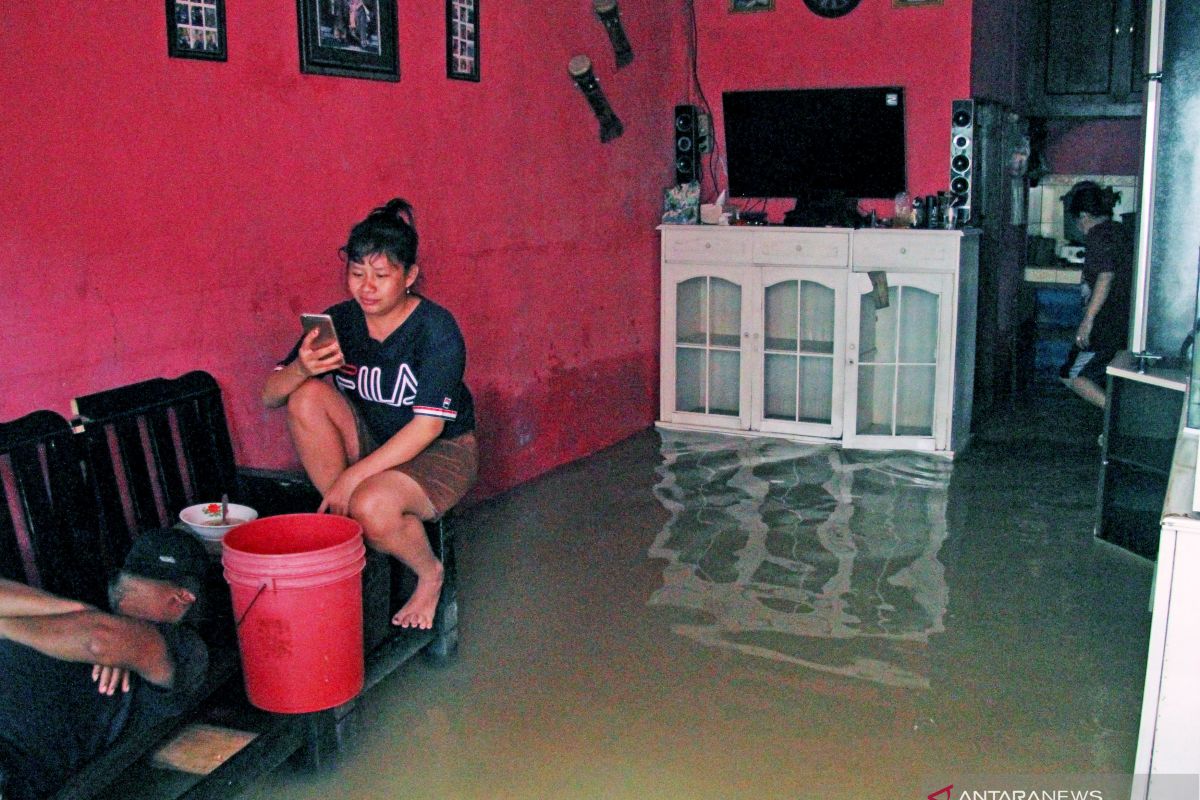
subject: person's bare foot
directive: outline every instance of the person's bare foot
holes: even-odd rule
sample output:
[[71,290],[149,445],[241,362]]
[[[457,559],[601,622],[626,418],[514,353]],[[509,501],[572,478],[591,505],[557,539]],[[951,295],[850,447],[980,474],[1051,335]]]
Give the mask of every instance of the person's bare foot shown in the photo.
[[404,605],[392,618],[392,624],[400,627],[411,628],[428,629],[432,627],[443,581],[444,571],[441,563],[437,562],[436,572],[426,576],[418,576],[417,584],[412,595]]

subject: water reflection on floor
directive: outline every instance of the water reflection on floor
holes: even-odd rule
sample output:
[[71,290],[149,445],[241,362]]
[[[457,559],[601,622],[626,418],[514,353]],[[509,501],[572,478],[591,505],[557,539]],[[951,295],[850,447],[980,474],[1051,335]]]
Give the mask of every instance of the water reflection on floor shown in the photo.
[[910,452],[872,453],[778,440],[663,432],[661,480],[654,491],[672,516],[650,548],[650,554],[668,560],[663,587],[652,595],[650,603],[696,610],[705,620],[674,625],[675,631],[698,641],[824,671],[898,686],[927,687],[928,675],[911,648],[890,646],[894,642],[925,642],[942,628],[948,593],[938,553],[947,534],[946,512],[951,466],[946,458]]
[[780,798],[835,800],[900,800],[927,796],[965,774],[1122,772],[1132,769],[1145,664],[1151,566],[1092,538],[1099,419],[1061,392],[996,415],[953,463],[929,456],[856,452],[767,440],[646,433],[468,509],[456,524],[461,572],[462,647],[458,660],[441,671],[416,661],[398,670],[365,697],[359,730],[336,770],[308,777],[282,768],[245,793],[250,798],[409,798],[598,800]]

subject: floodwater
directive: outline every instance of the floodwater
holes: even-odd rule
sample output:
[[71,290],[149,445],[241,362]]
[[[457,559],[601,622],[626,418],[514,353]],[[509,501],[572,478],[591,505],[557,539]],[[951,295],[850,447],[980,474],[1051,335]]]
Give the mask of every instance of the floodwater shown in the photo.
[[461,650],[452,665],[439,669],[415,660],[375,687],[365,698],[356,733],[336,768],[314,775],[297,774],[286,765],[244,794],[249,798],[551,799],[818,798],[825,800],[922,798],[969,775],[1126,774],[1133,768],[1149,622],[1150,563],[1092,538],[1100,421],[1078,401],[1052,392],[992,418],[956,461],[912,453],[873,453],[783,441],[649,431],[465,511],[455,522],[460,562]]

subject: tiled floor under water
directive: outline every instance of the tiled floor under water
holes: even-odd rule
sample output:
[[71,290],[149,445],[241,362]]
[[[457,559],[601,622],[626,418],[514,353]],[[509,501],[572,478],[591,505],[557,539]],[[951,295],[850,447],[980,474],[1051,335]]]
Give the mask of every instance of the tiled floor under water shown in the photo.
[[460,657],[445,670],[411,662],[369,693],[357,735],[336,770],[305,777],[284,767],[245,793],[248,798],[487,798],[608,799],[773,798],[883,800],[923,797],[967,774],[1128,773],[1133,767],[1146,650],[1151,564],[1092,539],[1100,418],[1075,399],[1049,389],[1045,396],[994,415],[956,461],[908,453],[869,453],[808,444],[650,431],[467,510],[456,525],[462,573]]

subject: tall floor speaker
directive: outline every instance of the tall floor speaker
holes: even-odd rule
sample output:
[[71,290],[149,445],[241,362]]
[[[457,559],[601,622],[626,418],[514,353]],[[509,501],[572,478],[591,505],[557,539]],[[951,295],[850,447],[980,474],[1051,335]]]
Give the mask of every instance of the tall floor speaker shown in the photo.
[[702,116],[697,107],[693,105],[677,105],[674,111],[674,147],[676,184],[682,184],[700,180],[700,158],[703,143]]
[[967,223],[978,225],[978,195],[976,190],[978,125],[975,100],[969,99],[952,101],[951,128],[951,145],[949,187],[955,198],[954,205],[967,209]]

